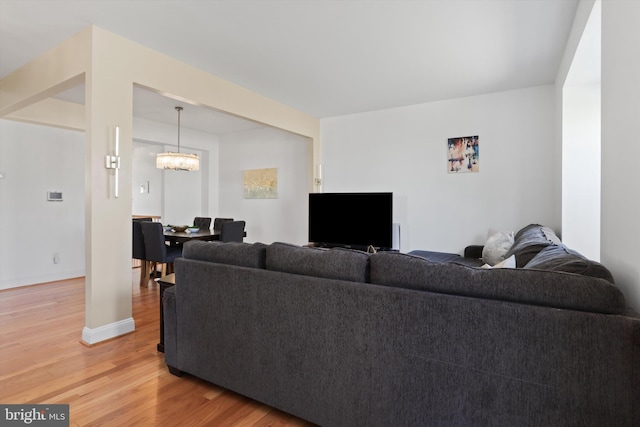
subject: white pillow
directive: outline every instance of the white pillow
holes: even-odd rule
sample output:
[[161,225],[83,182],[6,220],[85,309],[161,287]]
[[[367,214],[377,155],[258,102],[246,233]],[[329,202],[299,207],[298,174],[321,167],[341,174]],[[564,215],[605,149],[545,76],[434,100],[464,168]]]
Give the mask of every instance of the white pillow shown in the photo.
[[514,242],[514,232],[503,232],[490,230],[489,235],[482,252],[482,260],[486,263],[492,266],[503,261],[506,254],[512,246]]
[[516,266],[515,255],[511,255],[511,256],[498,263],[493,266],[486,264],[482,265],[482,268],[516,268]]

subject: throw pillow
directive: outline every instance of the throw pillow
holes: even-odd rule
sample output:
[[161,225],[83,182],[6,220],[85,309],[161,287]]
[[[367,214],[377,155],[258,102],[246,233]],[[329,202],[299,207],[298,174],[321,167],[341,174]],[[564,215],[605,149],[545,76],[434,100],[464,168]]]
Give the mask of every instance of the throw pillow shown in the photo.
[[492,266],[501,262],[505,259],[506,254],[512,246],[514,242],[514,232],[503,232],[491,230],[482,252],[482,261]]
[[558,245],[553,245],[546,248],[541,251],[530,261],[526,264],[525,269],[536,269],[565,272],[600,278],[608,281],[613,284],[615,283],[612,275],[608,269],[603,265],[597,262],[588,259],[576,251],[568,248],[562,244]]
[[555,241],[558,241],[557,236],[551,240],[548,238],[556,235],[547,227],[537,224],[531,224],[519,230],[515,235],[514,243],[505,256],[505,258],[515,254],[517,268],[522,268],[543,249],[552,245],[556,245]]

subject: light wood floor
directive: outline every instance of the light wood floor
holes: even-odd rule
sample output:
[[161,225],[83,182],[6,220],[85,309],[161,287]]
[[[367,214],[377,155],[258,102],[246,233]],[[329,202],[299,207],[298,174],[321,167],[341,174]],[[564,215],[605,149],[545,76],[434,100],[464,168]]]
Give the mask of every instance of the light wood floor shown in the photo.
[[0,404],[70,404],[70,426],[310,426],[311,424],[191,376],[176,377],[168,373],[162,353],[156,351],[159,335],[159,287],[156,283],[144,289],[138,286],[139,269],[132,269],[133,310],[136,332],[90,347],[80,344],[81,332],[84,325],[84,279],[74,279],[0,291]]

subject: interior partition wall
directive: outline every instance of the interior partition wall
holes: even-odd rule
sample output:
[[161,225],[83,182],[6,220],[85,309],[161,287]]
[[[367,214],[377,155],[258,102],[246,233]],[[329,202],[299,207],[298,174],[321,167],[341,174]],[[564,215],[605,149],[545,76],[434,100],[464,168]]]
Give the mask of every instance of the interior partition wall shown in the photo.
[[563,87],[562,116],[562,240],[570,247],[592,260],[600,260],[601,186],[601,3],[596,0],[579,42]]

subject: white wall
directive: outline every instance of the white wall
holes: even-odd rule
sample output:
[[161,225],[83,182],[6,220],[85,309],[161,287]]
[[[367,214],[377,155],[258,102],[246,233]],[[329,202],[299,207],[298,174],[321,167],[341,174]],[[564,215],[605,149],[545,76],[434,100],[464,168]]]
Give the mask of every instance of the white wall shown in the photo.
[[[83,276],[85,271],[85,202],[84,151],[85,137],[84,133],[4,120],[0,120],[0,172],[5,176],[0,181],[0,289]],[[47,191],[63,191],[63,202],[47,202]],[[59,262],[54,264],[54,254],[58,255]]]
[[640,1],[602,1],[602,185],[601,260],[612,272],[617,284],[624,292],[628,303],[635,311],[640,311],[640,198],[640,168],[637,163],[640,158],[640,140],[637,135],[640,121],[640,24]]
[[[247,242],[257,242],[270,243],[277,241],[299,244],[307,243],[308,202],[307,169],[309,151],[311,148],[309,139],[276,129],[267,128],[224,135],[221,138],[219,153],[221,161],[219,166],[220,190],[219,199],[220,207],[218,216],[246,220]],[[278,199],[243,199],[243,170],[278,168]]]
[[600,114],[600,83],[591,85],[566,86],[564,90],[563,136],[562,199],[562,239],[565,244],[589,258],[598,261],[600,260],[600,194],[601,190],[600,155],[601,146],[600,135],[601,131]]
[[[400,223],[402,252],[419,249],[460,253],[467,245],[484,243],[488,229],[517,230],[530,223],[541,223],[557,230],[560,226],[559,209],[554,195],[559,184],[560,172],[551,153],[555,151],[554,132],[554,86],[543,86],[531,88],[331,118],[321,120],[324,192],[359,191],[392,191],[394,195],[394,222]],[[480,135],[480,173],[447,174],[447,138]]]
[[618,287],[624,292],[629,307],[640,312],[640,247],[637,243],[640,239],[640,194],[637,184],[640,180],[640,171],[630,159],[640,158],[640,142],[634,137],[640,115],[640,28],[637,24],[640,20],[640,1],[608,1],[580,0],[570,35],[556,80],[556,89],[558,108],[557,125],[559,130],[564,119],[562,115],[563,107],[562,89],[569,76],[571,66],[576,56],[593,8],[601,7],[601,142],[600,221],[600,260],[612,273]]
[[[157,215],[161,217],[164,197],[162,170],[157,169],[155,163],[157,154],[162,151],[162,145],[151,143],[146,143],[134,141],[133,146],[132,190],[132,213],[135,215]],[[140,184],[144,184],[149,192],[140,193]]]
[[601,158],[601,1],[595,1],[576,48],[563,86],[562,107],[562,236],[564,243],[591,259],[600,261]]

